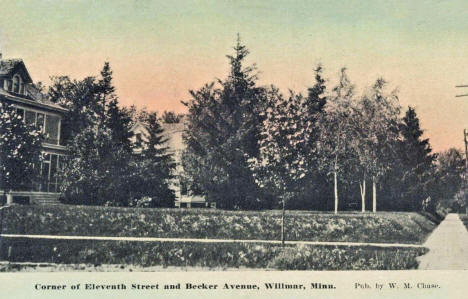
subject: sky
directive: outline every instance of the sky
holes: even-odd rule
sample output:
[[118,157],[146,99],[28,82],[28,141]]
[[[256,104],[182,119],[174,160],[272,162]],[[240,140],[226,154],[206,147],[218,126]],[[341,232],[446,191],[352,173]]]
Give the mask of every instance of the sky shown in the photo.
[[369,86],[379,77],[387,79],[390,88],[398,88],[401,106],[414,106],[426,135],[436,152],[452,147],[463,148],[463,129],[468,127],[468,97],[455,98],[455,94],[468,93],[468,89],[454,88],[460,84],[468,84],[468,0],[438,1],[361,1],[293,1],[252,1],[218,0],[214,1],[88,0],[0,0],[2,15],[0,19],[0,50],[5,58],[22,58],[34,81],[50,82],[50,76],[65,75],[78,79],[98,74],[105,61],[109,61],[114,73],[114,81],[121,104],[145,107],[151,110],[186,112],[180,101],[190,99],[189,90],[201,88],[204,84],[226,76],[228,69],[227,55],[231,53],[238,33],[250,52],[247,63],[257,63],[260,85],[276,85],[285,93],[289,88],[301,93],[314,83],[314,69],[318,63],[323,65],[329,86],[335,85],[341,67],[347,67],[349,76],[360,92]]

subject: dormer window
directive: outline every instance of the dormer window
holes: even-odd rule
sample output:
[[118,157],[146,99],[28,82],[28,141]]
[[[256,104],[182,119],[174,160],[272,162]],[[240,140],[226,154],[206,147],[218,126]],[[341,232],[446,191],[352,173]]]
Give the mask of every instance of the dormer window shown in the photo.
[[12,81],[13,80],[6,80],[4,81],[5,83],[5,90],[9,91],[10,92],[11,92],[13,88]]
[[22,83],[21,77],[18,75],[14,75],[13,80],[13,92],[19,94],[20,92],[21,87]]

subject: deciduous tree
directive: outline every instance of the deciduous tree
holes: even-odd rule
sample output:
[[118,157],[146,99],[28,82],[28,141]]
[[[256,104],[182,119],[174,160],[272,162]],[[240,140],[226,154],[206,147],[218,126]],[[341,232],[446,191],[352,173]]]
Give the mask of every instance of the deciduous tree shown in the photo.
[[41,159],[41,145],[43,138],[39,128],[25,124],[21,116],[16,113],[16,108],[9,104],[5,103],[0,103],[0,189],[5,193],[12,191],[25,190],[29,190],[32,186],[33,181],[37,178]]

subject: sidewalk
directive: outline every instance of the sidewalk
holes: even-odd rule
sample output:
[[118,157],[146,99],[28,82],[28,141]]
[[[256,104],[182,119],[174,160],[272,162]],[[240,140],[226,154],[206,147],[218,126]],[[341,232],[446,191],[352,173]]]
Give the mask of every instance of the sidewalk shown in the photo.
[[[269,240],[247,239],[243,240],[239,239],[208,239],[186,238],[168,238],[146,237],[119,237],[97,236],[73,236],[51,235],[33,235],[11,234],[1,234],[0,238],[11,238],[44,239],[67,240],[84,240],[117,241],[148,242],[184,242],[207,243],[256,243],[277,244],[281,244],[281,240]],[[355,242],[338,242],[304,241],[285,241],[285,244],[300,245],[334,246],[368,246],[386,248],[400,247],[403,248],[420,248],[424,247],[423,245],[413,244],[389,243],[377,243]]]
[[437,227],[424,244],[430,251],[425,255],[418,258],[420,264],[418,269],[423,270],[468,270],[468,232],[457,214],[448,214],[443,222]]

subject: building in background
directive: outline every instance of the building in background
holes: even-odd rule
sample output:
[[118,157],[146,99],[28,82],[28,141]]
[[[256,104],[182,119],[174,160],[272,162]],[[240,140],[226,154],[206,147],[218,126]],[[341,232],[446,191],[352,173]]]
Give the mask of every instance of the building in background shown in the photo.
[[34,125],[41,129],[45,136],[45,139],[42,145],[43,161],[40,166],[40,176],[28,190],[16,190],[7,196],[7,203],[57,203],[60,196],[57,172],[60,166],[60,161],[66,153],[66,149],[60,137],[62,120],[67,111],[65,108],[47,101],[35,87],[24,63],[21,59],[3,59],[0,53],[0,102],[5,102],[13,105],[26,123]]

